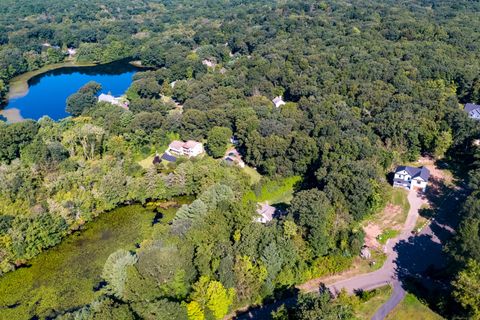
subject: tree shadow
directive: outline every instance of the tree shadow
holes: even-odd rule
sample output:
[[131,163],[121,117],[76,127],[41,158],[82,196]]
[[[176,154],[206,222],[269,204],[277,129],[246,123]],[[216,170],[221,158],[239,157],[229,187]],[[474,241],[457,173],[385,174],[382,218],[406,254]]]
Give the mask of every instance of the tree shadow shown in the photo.
[[261,305],[249,307],[247,310],[237,311],[235,316],[231,318],[237,320],[260,319],[271,319],[271,313],[276,310],[282,305],[289,307],[295,306],[297,303],[299,295],[299,290],[296,288],[289,288],[287,289],[277,289],[274,293],[274,298],[270,298],[263,301]]
[[426,191],[424,195],[430,204],[430,208],[423,208],[419,209],[419,215],[431,221],[420,233],[411,236],[406,240],[401,241],[395,245],[394,250],[397,254],[395,272],[403,288],[407,291],[412,293],[422,301],[428,304],[430,308],[442,314],[447,314],[457,306],[451,300],[451,277],[448,271],[451,263],[451,257],[444,250],[444,246],[454,235],[460,219],[460,213],[459,206],[466,195],[463,189],[451,184],[446,184],[441,180],[435,177],[431,177]]

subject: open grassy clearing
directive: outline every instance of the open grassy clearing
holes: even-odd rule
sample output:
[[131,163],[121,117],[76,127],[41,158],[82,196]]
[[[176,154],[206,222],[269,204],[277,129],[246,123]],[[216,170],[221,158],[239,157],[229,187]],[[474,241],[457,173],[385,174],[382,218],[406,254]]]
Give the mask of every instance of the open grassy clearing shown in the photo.
[[354,306],[354,312],[356,317],[361,320],[370,320],[375,313],[390,297],[392,293],[392,287],[388,285],[368,292],[365,296],[369,297],[367,301],[362,301]]
[[247,166],[246,165],[243,169],[243,170],[250,178],[250,184],[253,185],[259,183],[262,177],[254,168]]
[[294,189],[295,185],[301,181],[301,177],[297,176],[294,176],[286,178],[273,180],[264,181],[266,182],[260,181],[254,191],[247,192],[244,198],[245,201],[266,202],[272,205],[282,203],[289,204],[293,197]]
[[444,318],[434,312],[420,301],[412,294],[407,294],[405,298],[386,318],[386,320],[411,320],[415,319],[430,320],[440,320]]

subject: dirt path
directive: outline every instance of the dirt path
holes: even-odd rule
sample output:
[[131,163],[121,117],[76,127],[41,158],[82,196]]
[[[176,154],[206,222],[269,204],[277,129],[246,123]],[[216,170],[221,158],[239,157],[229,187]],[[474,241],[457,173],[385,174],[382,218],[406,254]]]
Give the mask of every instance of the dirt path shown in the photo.
[[[420,164],[428,167],[431,172],[430,184],[427,191],[428,199],[424,194],[413,191],[409,191],[408,198],[410,208],[407,217],[400,234],[396,238],[388,240],[385,246],[387,258],[384,264],[379,270],[330,283],[325,278],[313,279],[306,283],[297,287],[303,292],[313,292],[318,290],[320,283],[324,282],[333,293],[338,293],[343,289],[350,293],[360,290],[371,290],[389,284],[393,285],[393,293],[389,300],[377,310],[372,320],[380,320],[385,318],[403,299],[406,293],[402,285],[402,281],[406,275],[419,274],[430,266],[441,267],[444,260],[442,248],[442,244],[452,234],[452,230],[445,221],[452,219],[448,214],[458,201],[459,188],[446,188],[444,182],[451,183],[451,178],[442,171],[434,166],[432,159],[422,158]],[[290,306],[295,304],[296,298],[290,297],[273,303],[253,308],[238,316],[234,319],[267,319],[272,311],[282,304]],[[424,204],[432,205],[432,200],[437,208],[441,208],[442,213],[434,219],[417,235],[412,234],[419,216],[419,212]]]
[[410,209],[401,233],[396,238],[388,240],[385,246],[387,258],[383,266],[379,269],[373,272],[356,276],[351,278],[336,282],[327,286],[334,294],[338,294],[341,290],[345,290],[349,293],[353,293],[358,290],[371,290],[391,283],[396,280],[396,264],[395,262],[398,257],[398,253],[394,249],[399,242],[407,240],[411,235],[416,223],[419,214],[418,212],[423,204],[427,204],[427,201],[423,194],[420,194],[415,191],[409,191],[408,200],[410,204]]

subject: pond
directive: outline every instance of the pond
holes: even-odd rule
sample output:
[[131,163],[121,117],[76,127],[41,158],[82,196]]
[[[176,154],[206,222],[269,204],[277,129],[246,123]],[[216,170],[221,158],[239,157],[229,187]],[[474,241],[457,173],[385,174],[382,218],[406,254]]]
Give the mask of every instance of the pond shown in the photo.
[[95,295],[95,289],[99,286],[104,263],[110,254],[122,248],[132,250],[144,240],[150,238],[155,229],[164,225],[172,220],[179,205],[191,202],[189,197],[180,197],[168,202],[162,202],[169,207],[163,209],[159,207],[157,213],[152,209],[147,209],[139,205],[132,205],[116,209],[111,212],[102,214],[96,219],[85,226],[84,230],[71,234],[58,245],[46,251],[29,261],[29,265],[6,274],[0,278],[0,319],[18,319],[47,318],[66,310],[71,310],[91,302]]
[[[46,66],[47,71],[43,73],[33,72],[34,76],[29,79],[29,74],[22,75],[12,81],[12,87],[20,85],[21,89],[20,92],[16,92],[0,112],[0,114],[6,118],[8,122],[17,122],[26,119],[32,119],[37,120],[44,116],[48,116],[56,121],[70,115],[65,111],[66,103],[66,99],[89,81],[96,81],[102,85],[102,93],[110,93],[115,96],[123,95],[132,82],[132,77],[139,69],[124,60],[102,65],[90,66],[77,66],[63,67],[50,70]],[[28,79],[28,86],[23,88],[22,83]]]

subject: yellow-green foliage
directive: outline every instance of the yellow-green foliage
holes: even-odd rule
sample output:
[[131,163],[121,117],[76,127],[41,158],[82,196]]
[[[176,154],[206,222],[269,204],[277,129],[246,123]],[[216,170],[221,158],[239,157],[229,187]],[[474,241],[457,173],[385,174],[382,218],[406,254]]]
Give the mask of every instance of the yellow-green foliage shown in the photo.
[[244,201],[267,202],[271,204],[282,203],[288,203],[292,200],[295,185],[301,181],[301,177],[297,176],[293,176],[287,178],[272,180],[262,181],[255,187],[255,191],[249,191],[244,197]]
[[0,319],[28,319],[36,315],[43,319],[54,310],[59,311],[77,307],[91,302],[94,297],[93,289],[99,282],[104,264],[110,254],[121,248],[129,250],[133,249],[136,243],[149,236],[152,229],[151,223],[154,213],[139,206],[130,206],[117,209],[101,216],[92,223],[87,225],[85,230],[67,237],[61,244],[39,255],[30,261],[30,267],[20,269],[6,274],[0,278],[0,306],[12,306],[18,304],[15,308],[0,308]]

